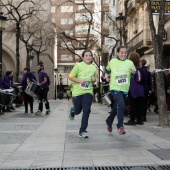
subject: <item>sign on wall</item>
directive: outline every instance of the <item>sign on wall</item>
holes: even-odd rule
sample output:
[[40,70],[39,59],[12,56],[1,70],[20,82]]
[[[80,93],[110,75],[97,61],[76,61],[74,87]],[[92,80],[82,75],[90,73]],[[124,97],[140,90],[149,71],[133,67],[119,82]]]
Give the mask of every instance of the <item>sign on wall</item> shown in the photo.
[[[151,0],[151,10],[153,14],[159,14],[160,12],[160,8],[161,0]],[[165,4],[165,12],[164,10],[165,14],[166,15],[170,15],[170,0],[164,0],[166,1]]]

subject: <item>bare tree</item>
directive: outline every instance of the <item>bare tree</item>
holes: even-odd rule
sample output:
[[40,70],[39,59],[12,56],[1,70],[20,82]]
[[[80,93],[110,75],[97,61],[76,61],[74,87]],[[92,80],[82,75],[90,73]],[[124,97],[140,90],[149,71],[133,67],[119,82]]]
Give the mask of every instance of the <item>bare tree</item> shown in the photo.
[[[149,21],[152,38],[154,52],[155,64],[155,68],[158,69],[162,69],[163,53],[163,42],[164,24],[164,14],[165,4],[165,0],[161,0],[160,3],[160,10],[158,27],[157,31],[156,28],[154,24],[152,11],[151,10],[151,1],[149,0],[147,0],[148,11],[149,15]],[[161,126],[168,125],[168,116],[166,104],[165,88],[163,72],[156,72],[156,82],[157,92],[157,96],[159,111],[159,125]]]
[[5,14],[7,17],[11,22],[16,24],[15,28],[16,40],[16,76],[15,78],[17,82],[19,81],[20,63],[20,56],[19,49],[20,35],[21,29],[20,31],[21,22],[28,19],[29,18],[33,15],[35,15],[38,11],[42,11],[43,9],[41,8],[44,1],[42,0],[19,0],[15,1],[11,0],[3,0],[3,4],[0,5],[0,7],[5,8]]
[[[57,25],[58,34],[58,38],[61,40],[61,44],[63,45],[58,44],[60,48],[68,50],[70,53],[81,58],[81,54],[76,52],[79,51],[86,49],[93,49],[98,40],[97,39],[94,35],[93,37],[92,29],[94,21],[93,20],[93,15],[92,8],[91,10],[87,4],[86,4],[84,0],[83,0],[81,5],[83,6],[83,9],[79,11],[75,11],[74,14],[72,13],[70,17],[71,19],[72,15],[75,15],[77,16],[74,25],[73,25],[69,28],[71,33],[72,32],[74,33],[72,34],[68,33],[70,32],[66,32],[65,28]],[[58,9],[59,8],[63,5],[68,3],[72,3],[75,5],[76,5],[74,1],[64,1],[58,5]],[[77,26],[78,30],[74,30]],[[84,35],[83,37],[81,36],[80,35],[80,34]]]
[[37,65],[39,62],[39,57],[40,53],[42,53],[47,50],[51,42],[52,41],[53,41],[55,37],[55,33],[53,29],[51,21],[49,17],[46,17],[45,21],[41,20],[43,19],[36,18],[36,20],[34,16],[32,17],[31,17],[29,22],[22,22],[21,33],[20,37],[21,39],[24,43],[26,47],[27,53],[27,60],[26,62],[28,66],[30,58],[30,57],[28,54],[29,50],[34,51],[37,55]]

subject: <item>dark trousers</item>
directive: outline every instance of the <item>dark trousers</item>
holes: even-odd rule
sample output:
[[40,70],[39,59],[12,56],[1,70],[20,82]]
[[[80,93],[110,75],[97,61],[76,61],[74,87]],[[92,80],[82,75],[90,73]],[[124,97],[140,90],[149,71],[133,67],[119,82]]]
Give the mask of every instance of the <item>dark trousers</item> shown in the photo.
[[30,105],[30,111],[33,112],[33,97],[30,96],[26,93],[24,93],[24,101],[25,111],[28,112],[28,102]]
[[113,108],[112,108],[110,116],[108,117],[106,121],[108,125],[109,126],[111,127],[113,123],[115,116],[117,115],[118,122],[117,124],[117,128],[124,127],[123,124],[125,109],[125,99],[127,95],[126,93],[120,91],[116,91],[112,90],[111,93],[115,101],[114,104]]
[[74,97],[74,103],[75,115],[76,115],[80,114],[83,109],[82,119],[81,122],[81,126],[79,132],[79,134],[86,131],[88,124],[89,115],[91,111],[91,105],[93,100],[93,96],[90,94],[85,94],[83,95]]
[[136,118],[137,120],[137,122],[142,123],[143,123],[143,120],[145,108],[144,101],[145,103],[145,98],[142,96],[136,98],[132,98],[131,94],[129,93],[128,97],[129,97],[130,106],[131,110],[130,119],[131,121],[135,121]]
[[148,106],[149,95],[149,91],[145,91],[145,96],[143,102],[143,110],[144,108],[143,113],[143,120],[146,121],[146,117]]
[[0,114],[2,111],[2,106],[0,104]]
[[39,102],[38,111],[39,109],[42,113],[43,109],[43,101],[45,103],[45,107],[46,109],[50,109],[48,99],[47,99],[49,88],[42,88],[39,93],[38,98]]

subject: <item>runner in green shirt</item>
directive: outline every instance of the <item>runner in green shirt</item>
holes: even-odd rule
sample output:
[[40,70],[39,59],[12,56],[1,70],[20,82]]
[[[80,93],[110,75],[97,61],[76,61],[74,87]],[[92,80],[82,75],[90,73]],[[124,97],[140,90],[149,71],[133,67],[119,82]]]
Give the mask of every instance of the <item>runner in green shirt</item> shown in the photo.
[[107,128],[109,132],[112,132],[112,125],[115,117],[117,114],[118,121],[117,125],[118,133],[121,135],[126,133],[124,129],[123,123],[125,108],[125,104],[124,100],[129,90],[130,82],[130,78],[132,74],[135,74],[135,67],[132,61],[128,60],[127,57],[127,51],[125,47],[123,46],[121,46],[117,48],[117,58],[112,59],[108,64],[108,65],[106,68],[106,73],[110,73],[110,90],[115,102],[110,115],[106,120],[106,125],[107,123],[108,128]]
[[93,98],[93,86],[92,82],[96,81],[96,69],[94,65],[92,64],[91,64],[93,57],[92,53],[90,50],[86,50],[82,53],[82,57],[83,61],[79,63],[76,64],[73,68],[69,76],[69,78],[74,84],[72,90],[72,94],[74,101],[74,112],[72,107],[69,116],[70,120],[74,120],[74,116],[80,114],[83,109],[83,112],[80,130],[79,131],[79,137],[82,138],[88,138],[87,131],[86,131],[88,124],[89,115],[91,111],[91,106]]

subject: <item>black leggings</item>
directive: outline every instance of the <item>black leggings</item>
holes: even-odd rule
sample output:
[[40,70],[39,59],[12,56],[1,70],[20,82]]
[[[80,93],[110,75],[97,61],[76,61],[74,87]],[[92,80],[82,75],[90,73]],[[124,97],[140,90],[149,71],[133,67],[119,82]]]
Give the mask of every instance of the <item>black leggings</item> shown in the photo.
[[39,104],[38,111],[39,109],[42,113],[43,109],[43,101],[45,104],[46,109],[50,109],[49,104],[47,97],[49,89],[50,88],[42,88],[40,91],[39,95],[38,96]]

